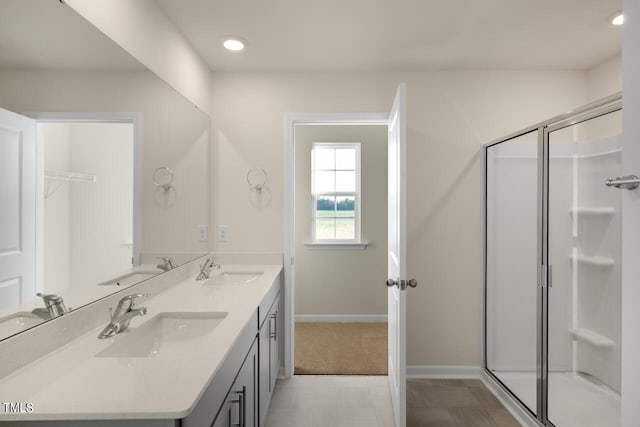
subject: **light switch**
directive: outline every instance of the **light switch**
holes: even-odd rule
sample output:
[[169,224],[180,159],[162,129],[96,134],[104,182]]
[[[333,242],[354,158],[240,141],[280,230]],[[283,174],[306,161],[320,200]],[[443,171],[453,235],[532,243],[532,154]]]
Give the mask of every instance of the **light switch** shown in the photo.
[[228,241],[229,237],[229,229],[228,225],[218,225],[218,241]]
[[208,241],[209,237],[208,234],[208,226],[206,225],[199,225],[196,227],[197,239],[199,241],[204,242]]

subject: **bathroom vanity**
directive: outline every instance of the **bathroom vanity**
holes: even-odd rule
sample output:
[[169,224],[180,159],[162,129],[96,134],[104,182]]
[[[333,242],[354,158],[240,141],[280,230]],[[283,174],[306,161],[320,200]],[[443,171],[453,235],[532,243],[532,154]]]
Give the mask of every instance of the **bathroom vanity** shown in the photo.
[[[67,317],[57,333],[62,337],[74,324],[73,320],[94,323],[81,334],[29,363],[0,378],[0,396],[8,402],[22,404],[0,412],[0,422],[12,421],[21,426],[61,425],[70,426],[230,426],[255,427],[264,425],[280,362],[281,320],[278,315],[279,309],[282,265],[224,265],[207,280],[195,281],[200,259],[181,267],[174,273],[150,279],[84,309]],[[106,307],[114,307],[119,299],[131,293],[149,294],[138,299],[137,306],[146,308],[147,315],[132,318],[128,329],[107,339],[97,339],[109,319]],[[12,348],[11,338],[2,342],[2,350],[20,351],[27,339],[28,332],[18,336],[21,341]],[[33,339],[38,339],[39,329],[52,325],[43,325],[33,330]],[[93,311],[90,321],[88,311]]]

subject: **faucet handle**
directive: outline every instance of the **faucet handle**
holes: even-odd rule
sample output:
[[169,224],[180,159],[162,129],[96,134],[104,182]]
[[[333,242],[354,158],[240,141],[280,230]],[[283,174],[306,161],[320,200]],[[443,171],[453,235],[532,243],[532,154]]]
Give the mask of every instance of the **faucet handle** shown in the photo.
[[159,264],[157,267],[165,271],[168,271],[177,267],[172,257],[156,257],[157,259],[162,260],[164,264]]
[[212,268],[215,264],[215,257],[207,257],[203,264],[199,267],[201,267],[201,270]]
[[119,301],[130,301],[132,302],[138,298],[148,297],[151,295],[148,293],[142,293],[138,294],[131,294],[124,297]]
[[[124,312],[131,310],[134,305],[134,301],[139,298],[150,296],[150,294],[145,293],[143,294],[133,294],[127,295],[121,298],[118,303],[116,310],[115,317],[120,316]],[[112,318],[114,315],[112,312]]]
[[54,294],[45,294],[38,292],[40,293],[36,293],[36,296],[40,297],[43,299],[45,306],[49,306],[63,301],[63,299],[61,296]]

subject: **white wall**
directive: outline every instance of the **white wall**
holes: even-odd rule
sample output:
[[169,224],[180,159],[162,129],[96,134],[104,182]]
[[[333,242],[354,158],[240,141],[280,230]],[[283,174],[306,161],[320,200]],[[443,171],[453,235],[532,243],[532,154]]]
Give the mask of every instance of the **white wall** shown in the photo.
[[[482,273],[482,190],[479,153],[481,144],[581,105],[586,101],[586,73],[574,71],[445,71],[439,72],[213,73],[212,107],[214,148],[213,165],[214,223],[230,225],[230,241],[214,243],[219,252],[248,251],[281,252],[283,207],[283,116],[285,112],[382,112],[389,111],[398,82],[407,82],[408,104],[408,274],[420,283],[408,300],[408,345],[407,364],[412,365],[481,365]],[[268,171],[272,202],[268,208],[257,209],[250,206],[245,175],[251,167],[262,167]]]
[[[640,192],[623,191],[622,198],[623,213],[622,226],[622,313],[622,341],[623,345],[622,360],[622,417],[624,427],[640,426],[640,363],[640,341],[637,336],[640,325],[640,285],[640,264],[638,260],[640,253]],[[623,153],[622,168],[624,172],[640,175],[640,93],[640,17],[640,3],[636,0],[623,0],[625,19],[623,42]]]
[[[48,185],[45,179],[45,194],[43,220],[44,236],[43,240],[44,266],[43,276],[46,280],[46,293],[56,293],[63,289],[68,288],[70,282],[69,277],[69,186],[58,182],[52,182]],[[62,170],[69,170],[69,125],[55,123],[53,124],[42,124],[38,126],[38,132],[44,131],[44,165],[45,169]],[[40,198],[44,195],[36,195]]]
[[70,273],[70,286],[84,288],[116,277],[132,267],[132,247],[126,243],[133,240],[133,176],[134,172],[133,147],[133,123],[71,123],[69,127],[69,171],[89,174],[97,177],[96,183],[67,183],[70,194],[69,220],[70,224],[69,243],[71,264]]
[[[142,116],[142,252],[208,252],[209,243],[196,241],[196,225],[209,223],[209,118],[153,74],[147,71],[101,71],[0,70],[0,99],[4,108],[18,112],[35,112],[39,111],[56,112],[140,112]],[[166,196],[158,191],[152,180],[153,171],[159,166],[169,166],[175,173],[174,187]]]
[[84,173],[97,176],[97,183],[85,183],[50,181],[45,178],[44,221],[44,288],[48,294],[64,291],[67,296],[70,288],[86,288],[119,275],[131,268],[132,246],[123,244],[133,239],[133,125],[126,123],[44,123],[39,127],[44,133],[44,169]]
[[139,61],[182,94],[201,110],[209,113],[210,105],[210,75],[209,68],[194,50],[184,37],[153,0],[138,0],[134,1],[122,0],[67,0],[67,4]]
[[614,94],[622,90],[622,55],[618,54],[604,61],[588,70],[587,75],[587,93],[588,103]]
[[[296,315],[326,315],[387,315],[387,289],[383,285],[387,276],[387,126],[358,126],[354,125],[328,126],[298,125],[295,134],[295,224],[296,228],[295,245],[295,305]],[[312,213],[313,200],[311,196],[311,150],[313,142],[361,142],[361,239],[369,243],[365,250],[310,248],[304,244],[311,241]]]

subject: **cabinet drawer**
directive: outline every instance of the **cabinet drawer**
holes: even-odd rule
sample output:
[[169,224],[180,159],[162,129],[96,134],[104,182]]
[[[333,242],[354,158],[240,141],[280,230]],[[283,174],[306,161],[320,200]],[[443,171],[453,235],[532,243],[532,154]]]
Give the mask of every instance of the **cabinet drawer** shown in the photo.
[[216,417],[224,403],[230,388],[242,366],[246,356],[250,350],[256,336],[256,314],[254,314],[241,333],[236,343],[225,359],[212,380],[209,384],[192,412],[188,417],[181,420],[181,427],[194,427],[209,426]]
[[282,273],[280,273],[274,280],[258,308],[258,316],[257,320],[258,322],[257,326],[259,330],[263,325],[272,306],[275,299],[279,295]]

